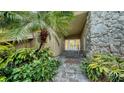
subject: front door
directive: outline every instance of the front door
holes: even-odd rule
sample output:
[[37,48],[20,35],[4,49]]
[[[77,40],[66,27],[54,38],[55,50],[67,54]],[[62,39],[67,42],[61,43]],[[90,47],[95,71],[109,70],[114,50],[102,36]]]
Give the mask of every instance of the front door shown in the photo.
[[68,39],[66,40],[65,41],[65,50],[80,50],[80,39]]

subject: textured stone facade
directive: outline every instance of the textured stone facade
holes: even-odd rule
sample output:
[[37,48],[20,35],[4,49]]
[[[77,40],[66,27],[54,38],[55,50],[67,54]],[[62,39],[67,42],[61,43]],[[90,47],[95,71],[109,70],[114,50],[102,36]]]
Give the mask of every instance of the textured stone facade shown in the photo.
[[87,19],[87,21],[84,29],[86,38],[86,51],[88,54],[92,54],[92,53],[97,51],[104,52],[110,52],[116,55],[122,55],[123,57],[124,53],[124,12],[112,11],[101,11],[103,12],[99,11],[98,12],[96,11],[92,11],[94,12],[89,12]]

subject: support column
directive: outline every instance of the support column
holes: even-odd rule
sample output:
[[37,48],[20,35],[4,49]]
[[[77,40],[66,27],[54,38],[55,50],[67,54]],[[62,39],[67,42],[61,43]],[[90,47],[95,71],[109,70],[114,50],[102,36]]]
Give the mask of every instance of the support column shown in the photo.
[[74,41],[74,50],[76,50],[76,38]]
[[68,51],[70,48],[70,40],[68,40]]

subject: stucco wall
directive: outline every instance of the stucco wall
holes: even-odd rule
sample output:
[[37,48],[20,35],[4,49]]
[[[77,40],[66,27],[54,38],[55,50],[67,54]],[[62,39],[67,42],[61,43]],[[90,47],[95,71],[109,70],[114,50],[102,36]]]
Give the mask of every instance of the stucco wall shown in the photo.
[[86,18],[85,16],[85,23],[81,32],[80,40],[81,46],[80,46],[84,56],[86,56],[87,49],[85,48],[87,48],[86,44],[87,40],[86,37],[89,30],[90,25],[89,24],[89,18],[88,20],[89,16],[89,13]]
[[[53,51],[54,56],[57,56],[60,55],[63,51],[64,50],[64,39],[60,37],[58,37],[58,39],[56,40],[55,36],[53,36],[51,35],[51,39],[49,39],[49,37],[47,38],[47,42],[46,42],[44,47],[49,47]],[[51,31],[53,30],[49,28],[48,30]],[[58,41],[57,41],[58,40]]]
[[25,41],[17,43],[16,43],[15,47],[18,48],[24,48],[22,47],[29,48],[33,48],[35,43],[33,39],[30,39]]
[[[44,47],[48,47],[52,50],[54,55],[52,56],[57,56],[61,54],[64,49],[64,39],[59,37],[58,38],[58,42],[56,40],[54,36],[53,37],[52,35],[50,40],[48,36],[46,43],[42,46]],[[35,41],[37,41],[36,38],[33,39],[33,37],[32,38],[26,40],[22,42],[15,42],[15,46],[17,49],[20,48],[34,48],[35,46],[35,48],[39,47],[39,44],[41,44]],[[33,36],[35,37],[38,37],[39,36],[38,33],[35,33],[36,36]],[[2,42],[0,42],[0,44],[5,44]],[[11,43],[13,41],[7,41]],[[53,29],[48,29],[50,31]],[[58,43],[59,42],[59,45]]]
[[86,37],[86,47],[85,47],[88,54],[92,54],[92,53],[97,51],[106,52],[110,52],[116,55],[120,55],[123,56],[124,54],[124,12],[110,11],[109,12],[107,11],[102,12],[98,11],[98,12],[96,11],[92,11],[94,12],[89,12],[87,19],[87,20],[84,31],[86,32],[85,39]]
[[[53,56],[57,56],[61,54],[64,49],[64,39],[63,38],[59,38],[58,36],[58,42],[56,41],[55,37],[51,35],[51,39],[50,40],[48,36],[46,43],[43,45],[43,48],[48,47],[52,50],[53,54]],[[17,44],[16,43],[16,48],[29,47],[38,47],[40,43],[36,42],[36,39],[32,39],[28,40],[26,42],[22,42],[21,44],[21,42]],[[48,29],[50,31],[53,29]],[[59,42],[59,44],[57,43]],[[38,35],[37,34],[37,36],[38,36]]]

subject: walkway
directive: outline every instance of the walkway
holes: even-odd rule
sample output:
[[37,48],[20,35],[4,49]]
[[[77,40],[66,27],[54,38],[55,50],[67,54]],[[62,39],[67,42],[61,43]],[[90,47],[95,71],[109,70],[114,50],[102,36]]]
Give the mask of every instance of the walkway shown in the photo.
[[55,77],[54,82],[88,82],[88,80],[85,75],[83,75],[80,69],[80,59],[78,58],[72,58],[60,57],[59,60],[61,60],[62,63],[60,67],[59,68],[58,73]]

